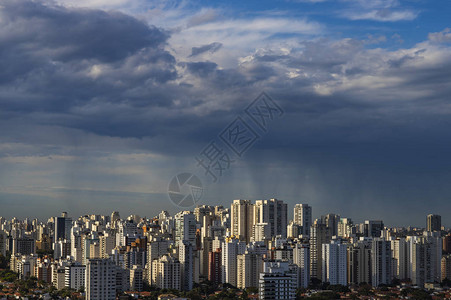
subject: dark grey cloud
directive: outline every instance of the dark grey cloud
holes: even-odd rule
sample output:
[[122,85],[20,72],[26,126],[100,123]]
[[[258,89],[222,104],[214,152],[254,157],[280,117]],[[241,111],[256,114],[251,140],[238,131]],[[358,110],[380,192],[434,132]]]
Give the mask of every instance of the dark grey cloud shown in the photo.
[[213,43],[205,45],[198,47],[192,47],[192,51],[190,57],[193,57],[203,53],[208,52],[213,53],[217,51],[223,46],[222,43],[217,42],[213,42]]
[[[87,176],[98,160],[117,152],[158,154],[157,162],[169,157],[171,161],[149,166],[149,173],[164,173],[173,170],[181,159],[194,163],[194,156],[238,115],[243,115],[243,110],[262,90],[267,92],[284,108],[285,113],[253,147],[222,185],[212,189],[217,194],[210,196],[227,205],[232,198],[260,198],[274,191],[281,195],[272,195],[295,202],[307,199],[320,211],[330,209],[353,211],[350,205],[368,204],[367,213],[373,213],[380,198],[383,203],[396,202],[399,210],[409,202],[420,208],[421,198],[438,199],[431,202],[436,208],[450,190],[442,183],[451,177],[448,171],[451,162],[447,154],[451,150],[450,109],[451,49],[437,42],[447,42],[447,30],[412,48],[399,50],[367,49],[364,41],[349,39],[305,41],[290,49],[260,49],[246,57],[239,57],[239,64],[224,65],[218,60],[188,62],[182,61],[166,50],[169,36],[165,30],[151,26],[124,14],[94,10],[65,8],[42,3],[21,0],[1,2],[0,19],[0,159],[21,156],[25,157],[70,156],[70,162],[60,164],[71,171],[66,172],[65,187],[76,188],[91,180],[101,180],[101,170],[92,178]],[[116,184],[143,178],[119,175],[108,169],[107,179]],[[218,43],[192,48],[193,56],[220,48]],[[0,163],[14,168],[26,174],[24,165],[6,160]],[[10,172],[0,164],[0,182],[7,182]],[[118,164],[117,170],[127,167],[113,159],[100,165]],[[39,168],[30,174],[47,174]]]
[[411,54],[402,56],[402,57],[390,60],[389,61],[389,65],[395,68],[395,69],[400,67],[409,61],[413,61],[416,59],[421,58],[421,54],[425,52],[425,49],[421,49]]
[[[165,84],[177,78],[175,67],[175,58],[164,49],[168,38],[168,33],[122,13],[83,9],[73,9],[36,2],[35,1],[3,1],[0,10],[0,67],[2,71],[0,77],[0,106],[4,118],[20,118],[27,114],[28,121],[40,124],[73,127],[105,134],[112,134],[103,127],[110,125],[112,130],[118,129],[104,120],[116,120],[116,125],[123,122],[117,113],[129,114],[132,120],[133,111],[142,108],[170,106],[171,101],[166,94]],[[119,136],[123,132],[118,130]]]
[[217,64],[212,62],[191,62],[186,64],[186,66],[189,72],[198,76],[202,77],[206,77],[217,70]]
[[[111,12],[71,9],[24,1],[6,2],[2,9],[2,57],[15,54],[19,58],[1,60],[7,72],[1,74],[12,84],[1,85],[0,104],[3,120],[18,122],[26,114],[27,122],[48,126],[68,127],[105,136],[134,137],[150,137],[158,140],[151,148],[162,152],[178,150],[164,148],[174,141],[207,141],[213,132],[226,124],[228,119],[244,107],[244,102],[264,89],[277,96],[290,113],[296,114],[288,128],[298,128],[296,121],[300,116],[309,138],[301,134],[300,142],[320,140],[354,141],[364,137],[368,139],[392,134],[391,125],[402,123],[409,129],[412,114],[417,119],[430,119],[421,108],[423,99],[410,99],[407,105],[400,105],[397,97],[421,85],[426,86],[431,93],[430,98],[440,105],[448,88],[433,89],[433,85],[446,81],[449,72],[440,67],[425,69],[411,65],[421,61],[426,54],[422,48],[401,56],[367,50],[363,41],[347,39],[333,41],[324,39],[302,42],[300,47],[287,54],[268,51],[256,52],[250,61],[242,63],[239,67],[221,68],[214,61],[180,62],[164,49],[168,36],[165,31],[145,24],[129,16]],[[403,78],[396,86],[383,82],[384,88],[374,87],[370,79],[366,86],[358,80],[368,75],[374,80],[382,80],[386,77]],[[215,43],[192,49],[194,54],[218,48],[220,44]],[[347,130],[369,127],[367,134],[357,134]],[[287,72],[294,68],[299,75],[287,78]],[[37,28],[29,34],[24,28]],[[344,87],[344,82],[354,82],[348,87]],[[203,123],[195,122],[201,114]],[[330,90],[330,94],[321,94],[323,90]],[[393,121],[394,108],[398,117]],[[25,69],[20,61],[28,62]],[[14,34],[7,28],[16,28]]]
[[29,71],[39,68],[50,67],[46,65],[59,62],[68,63],[80,60],[94,60],[100,62],[114,62],[122,59],[144,48],[154,48],[161,47],[168,37],[167,33],[159,29],[147,25],[129,16],[115,12],[108,12],[93,10],[71,10],[58,6],[50,6],[39,2],[25,1],[8,1],[2,2],[0,23],[1,29],[0,39],[2,60],[1,64],[3,80],[12,80],[25,75]]

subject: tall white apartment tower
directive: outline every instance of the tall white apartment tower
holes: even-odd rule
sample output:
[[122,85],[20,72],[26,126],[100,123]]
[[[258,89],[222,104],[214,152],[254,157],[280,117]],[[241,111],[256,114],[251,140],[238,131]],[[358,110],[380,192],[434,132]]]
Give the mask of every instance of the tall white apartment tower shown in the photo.
[[434,282],[440,282],[441,276],[441,262],[443,246],[443,241],[441,237],[441,232],[423,232],[423,234],[429,242],[433,244],[433,255],[432,262],[434,265],[433,270],[433,274]]
[[150,286],[152,283],[152,273],[153,269],[152,266],[153,260],[157,259],[168,252],[168,249],[171,243],[167,240],[165,240],[160,237],[154,237],[152,241],[150,241],[147,245],[147,279]]
[[245,253],[237,256],[237,287],[241,289],[252,287],[258,288],[259,275],[263,270],[263,256],[253,251],[246,251]]
[[394,269],[394,276],[398,279],[402,280],[410,278],[409,273],[409,248],[405,238],[399,238],[391,240],[392,257],[394,258],[393,263],[395,264]]
[[77,222],[76,224],[75,222],[75,226],[71,228],[71,237],[70,235],[71,243],[71,255],[76,262],[82,263],[83,261],[83,245],[82,228],[78,226]]
[[316,278],[320,279],[322,276],[322,244],[329,243],[330,239],[331,241],[330,229],[317,218],[311,227],[310,244],[310,275],[312,278]]
[[157,259],[153,260],[152,265],[153,270],[152,273],[152,284],[162,289],[174,289],[181,290],[181,284],[180,263],[177,258],[171,256],[171,255],[166,254]]
[[269,200],[257,200],[255,206],[255,212],[257,216],[258,223],[268,223],[270,227],[271,231],[271,236],[281,235],[285,239],[287,235],[287,204],[281,200],[273,199]]
[[222,278],[223,283],[229,283],[237,287],[237,256],[245,253],[246,247],[245,243],[233,238],[229,238],[222,244],[222,264],[221,268]]
[[369,241],[362,240],[360,241],[348,246],[348,283],[350,284],[371,283],[372,273],[372,264],[371,257],[372,243],[373,242]]
[[312,224],[312,208],[307,204],[296,204],[294,208],[294,223],[298,225],[302,226],[302,230],[301,234],[310,236],[310,228]]
[[256,223],[253,227],[252,241],[256,242],[258,241],[262,241],[271,240],[272,237],[270,231],[271,229],[269,224],[267,223]]
[[410,255],[409,276],[413,284],[423,287],[425,283],[434,282],[440,282],[441,278],[441,272],[440,263],[442,256],[441,238],[439,237],[439,233],[429,232],[425,232],[423,236],[414,236],[408,237]]
[[310,245],[297,243],[293,249],[293,263],[298,266],[299,274],[299,284],[298,288],[307,288],[309,284],[310,278]]
[[65,286],[76,290],[80,289],[81,287],[85,287],[86,273],[86,266],[79,264],[81,263],[75,262],[65,267]]
[[255,224],[254,207],[250,200],[244,200],[241,199],[232,201],[231,210],[231,234],[238,238],[242,241],[249,242],[252,235],[253,225]]
[[190,291],[193,287],[193,278],[194,266],[193,261],[194,257],[193,252],[193,247],[191,243],[187,241],[179,241],[178,251],[180,264],[181,278],[181,284],[183,290]]
[[116,267],[113,261],[108,259],[88,259],[86,267],[85,279],[86,287],[86,300],[114,300],[116,297]]
[[371,252],[372,260],[372,285],[376,287],[382,284],[390,284],[392,280],[392,265],[391,242],[387,241],[380,238],[375,238],[372,242],[372,248]]
[[196,225],[196,220],[195,216],[192,212],[188,211],[182,211],[175,215],[175,242],[182,241],[189,241],[193,245],[195,245]]
[[330,243],[322,245],[322,278],[323,282],[328,282],[333,285],[347,285],[347,244],[341,243],[341,240],[332,240]]
[[108,232],[106,232],[101,236],[99,237],[100,247],[100,256],[103,258],[108,258],[114,248],[116,244],[116,235]]

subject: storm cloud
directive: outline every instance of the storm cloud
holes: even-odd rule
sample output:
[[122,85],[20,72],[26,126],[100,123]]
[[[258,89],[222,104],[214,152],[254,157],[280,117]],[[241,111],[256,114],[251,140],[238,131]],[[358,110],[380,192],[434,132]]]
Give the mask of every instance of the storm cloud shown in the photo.
[[208,52],[213,53],[219,50],[222,46],[222,44],[217,42],[216,42],[209,44],[198,47],[193,47],[192,50],[190,57],[196,56],[205,52]]
[[[409,221],[396,216],[408,205],[416,206],[415,219],[429,213],[421,202],[427,200],[431,209],[451,208],[447,198],[451,191],[445,181],[450,180],[451,115],[451,52],[448,29],[430,33],[429,37],[412,45],[393,49],[369,47],[365,40],[345,37],[305,36],[282,43],[279,36],[270,44],[270,35],[263,37],[264,42],[231,51],[227,41],[192,41],[184,53],[174,36],[185,32],[155,26],[145,20],[121,12],[63,6],[48,2],[2,1],[0,12],[0,205],[10,208],[9,214],[30,214],[13,205],[14,201],[33,203],[57,212],[56,203],[82,214],[72,203],[78,197],[82,203],[104,212],[105,207],[132,211],[119,200],[125,198],[148,209],[147,215],[157,214],[152,209],[168,209],[165,196],[168,179],[178,172],[196,167],[194,157],[230,123],[261,91],[266,91],[286,112],[234,166],[218,185],[211,185],[205,197],[205,203],[228,205],[233,198],[251,198],[278,197],[290,203],[307,202],[313,205],[316,214],[333,211],[351,216],[383,218],[383,206],[392,203],[395,210],[387,217],[392,223]],[[231,20],[226,22],[230,41],[243,35],[243,27],[260,38],[262,21]],[[185,30],[217,31],[221,33],[225,30],[208,18],[209,22],[193,23]],[[302,25],[317,32],[320,27],[303,20]],[[291,20],[278,20],[278,24],[287,24]],[[392,18],[392,14],[385,14],[379,18]],[[289,34],[305,34],[300,29]],[[356,209],[362,203],[368,207]]]

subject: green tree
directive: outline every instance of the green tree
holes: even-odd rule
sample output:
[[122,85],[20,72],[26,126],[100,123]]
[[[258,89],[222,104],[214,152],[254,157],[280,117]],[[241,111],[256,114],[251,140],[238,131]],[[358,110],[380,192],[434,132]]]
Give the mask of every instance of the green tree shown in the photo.
[[57,295],[61,297],[66,298],[66,297],[71,298],[73,293],[75,292],[74,290],[66,287],[62,289],[57,291]]
[[323,292],[317,293],[307,298],[310,299],[324,300],[329,299],[340,299],[340,295],[337,293],[330,291],[325,291]]
[[359,296],[366,296],[373,295],[374,293],[372,290],[372,286],[368,284],[364,284],[360,285],[357,291]]
[[312,278],[311,278],[309,286],[310,289],[319,289],[321,287],[322,283],[323,282],[319,279],[314,277]]
[[17,280],[18,278],[18,274],[10,270],[4,270],[0,271],[0,280],[2,281],[9,282],[13,282]]
[[194,289],[185,293],[184,294],[185,297],[190,299],[193,300],[201,300],[202,298],[198,291],[199,290]]
[[428,299],[432,299],[432,297],[427,291],[420,289],[415,289],[411,294],[411,296],[412,298],[417,300]]
[[341,285],[329,285],[328,289],[333,291],[335,292],[342,293],[346,293],[350,292],[350,290],[347,286]]
[[0,255],[0,269],[7,269],[8,267],[8,262],[6,257],[1,254]]

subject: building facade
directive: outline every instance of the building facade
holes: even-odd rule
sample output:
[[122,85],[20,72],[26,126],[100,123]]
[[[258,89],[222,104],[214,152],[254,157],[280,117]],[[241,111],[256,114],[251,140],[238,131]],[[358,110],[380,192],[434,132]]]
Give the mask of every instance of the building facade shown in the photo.
[[106,259],[89,259],[86,266],[85,283],[86,281],[86,300],[112,300],[116,298],[116,267],[112,260]]

